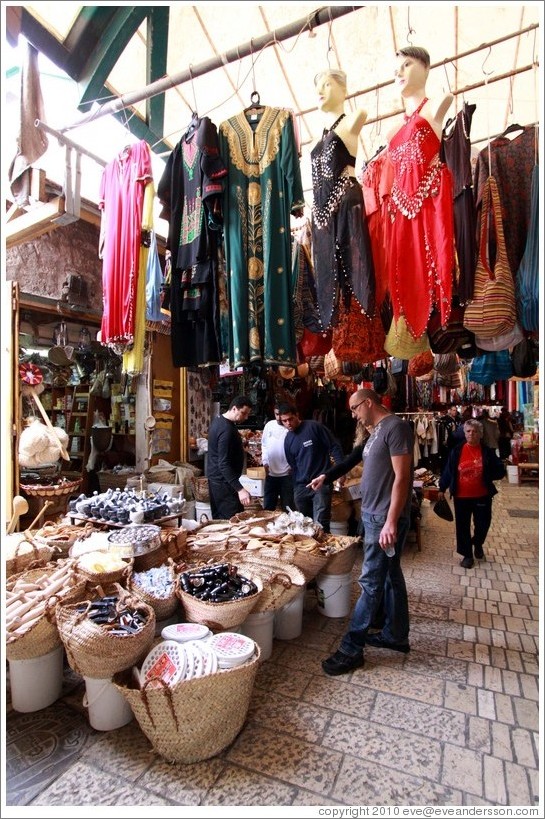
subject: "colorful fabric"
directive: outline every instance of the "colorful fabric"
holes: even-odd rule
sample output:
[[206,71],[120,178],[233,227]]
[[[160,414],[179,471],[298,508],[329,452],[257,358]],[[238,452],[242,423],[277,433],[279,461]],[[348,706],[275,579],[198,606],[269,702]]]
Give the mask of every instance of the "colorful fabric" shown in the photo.
[[292,212],[300,211],[304,205],[300,167],[292,115],[287,109],[265,107],[254,123],[250,123],[243,112],[221,123],[219,129],[220,153],[228,169],[223,202],[225,218],[224,235],[230,321],[229,358],[231,366],[236,367],[254,362],[261,362],[267,365],[296,365],[296,347],[293,317],[293,300],[294,286],[292,270],[290,220]]
[[428,121],[418,114],[426,98],[390,141],[388,150],[395,172],[395,180],[388,202],[388,218],[386,222],[387,257],[389,285],[395,319],[405,315],[408,329],[415,339],[423,335],[433,306],[437,306],[440,312],[442,325],[447,323],[451,304],[454,264],[454,229],[452,179],[450,171],[439,159],[440,141]]
[[103,344],[127,346],[134,342],[134,333],[136,292],[140,255],[142,218],[145,187],[152,181],[151,155],[149,146],[144,139],[134,144],[126,146],[121,153],[104,168],[101,179],[98,205],[102,212],[99,254],[103,261],[102,279],[103,293],[103,313],[101,325],[101,338]]

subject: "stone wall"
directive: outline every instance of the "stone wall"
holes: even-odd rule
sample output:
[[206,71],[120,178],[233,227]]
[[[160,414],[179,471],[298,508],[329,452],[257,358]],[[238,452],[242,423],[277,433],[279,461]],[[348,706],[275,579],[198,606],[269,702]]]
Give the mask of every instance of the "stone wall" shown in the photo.
[[63,284],[70,274],[77,274],[87,282],[88,305],[86,309],[92,312],[102,313],[102,262],[98,257],[99,237],[99,228],[83,220],[59,227],[33,240],[15,246],[6,250],[6,279],[18,282],[22,293],[60,300]]

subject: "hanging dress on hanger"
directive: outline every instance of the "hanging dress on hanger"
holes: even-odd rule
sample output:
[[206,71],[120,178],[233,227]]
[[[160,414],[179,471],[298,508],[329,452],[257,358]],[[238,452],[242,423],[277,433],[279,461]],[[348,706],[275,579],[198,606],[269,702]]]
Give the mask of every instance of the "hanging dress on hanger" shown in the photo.
[[456,115],[453,121],[449,120],[442,133],[441,150],[441,157],[451,171],[453,180],[455,242],[458,264],[458,278],[454,288],[460,300],[464,304],[472,298],[477,256],[477,215],[473,189],[473,171],[471,161],[471,147],[470,136],[471,124],[476,105],[465,103],[463,107]]
[[375,311],[375,275],[371,244],[363,200],[362,188],[356,178],[348,174],[347,169],[355,165],[356,158],[350,154],[344,142],[334,130],[345,115],[337,119],[311,151],[312,179],[314,199],[312,209],[312,252],[316,283],[319,313],[324,331],[337,323],[340,298],[348,308],[353,297],[357,301],[360,310],[372,317]]
[[207,117],[194,117],[190,126],[170,155],[158,186],[158,197],[163,206],[162,216],[169,221],[168,247],[171,253],[170,309],[171,315],[171,344],[172,360],[175,367],[212,365],[221,362],[221,352],[218,284],[219,248],[222,223],[221,210],[222,181],[228,172],[220,156],[216,125]]
[[228,169],[223,200],[225,217],[224,237],[230,323],[229,356],[231,366],[246,366],[253,362],[261,362],[266,365],[296,365],[296,347],[293,317],[293,302],[294,286],[292,268],[290,219],[304,207],[304,201],[297,142],[291,110],[264,106],[249,122],[244,110],[219,125],[220,153]]
[[103,344],[114,345],[120,353],[134,342],[136,296],[140,257],[142,218],[145,186],[153,182],[150,147],[144,139],[134,144],[128,145],[104,168],[101,179],[98,205],[102,212],[99,254],[103,261],[102,279],[103,299],[103,313],[101,325],[101,339]]
[[386,229],[388,276],[395,322],[403,315],[412,336],[417,339],[423,335],[433,306],[437,306],[441,314],[442,326],[447,323],[450,312],[454,266],[454,222],[451,172],[439,159],[440,141],[428,121],[419,114],[428,98],[424,98],[416,110],[409,116],[405,116],[405,123],[390,141],[388,150],[394,169],[395,178],[388,204],[388,215]]

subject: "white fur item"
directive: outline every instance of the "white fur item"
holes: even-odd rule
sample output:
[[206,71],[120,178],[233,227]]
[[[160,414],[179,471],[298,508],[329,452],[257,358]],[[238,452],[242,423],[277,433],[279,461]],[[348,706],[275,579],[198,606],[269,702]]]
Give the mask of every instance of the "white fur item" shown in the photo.
[[59,427],[49,428],[36,418],[32,423],[21,432],[19,443],[19,462],[22,467],[27,468],[38,467],[56,463],[59,459],[61,454],[61,446],[68,447],[69,437],[65,430]]

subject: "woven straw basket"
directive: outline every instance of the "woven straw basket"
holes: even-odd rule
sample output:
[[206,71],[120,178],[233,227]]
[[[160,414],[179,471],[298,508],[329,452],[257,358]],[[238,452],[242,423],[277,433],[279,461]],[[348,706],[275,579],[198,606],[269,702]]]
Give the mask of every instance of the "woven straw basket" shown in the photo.
[[24,540],[20,541],[13,551],[12,556],[6,560],[6,576],[7,578],[33,568],[37,568],[45,566],[51,559],[56,551],[55,547],[42,543],[38,542],[33,538],[30,540]]
[[[6,656],[8,660],[34,659],[50,652],[62,644],[56,620],[56,605],[60,600],[73,601],[81,598],[85,589],[85,582],[77,582],[61,594],[51,598],[46,605],[43,615],[31,623],[27,629],[8,634],[6,641]],[[57,571],[58,563],[48,566],[29,570],[9,578],[6,583],[6,589],[10,591],[18,588],[21,583],[33,584],[45,575],[51,575]]]
[[316,577],[327,563],[328,557],[325,553],[318,551],[310,552],[296,547],[295,543],[271,542],[271,546],[265,546],[261,549],[251,550],[256,556],[279,560],[293,565],[300,569],[308,582]]
[[[68,661],[71,668],[83,676],[100,679],[111,678],[115,673],[130,668],[141,661],[150,649],[154,639],[156,618],[153,608],[134,595],[129,594],[118,586],[118,596],[126,605],[147,615],[147,622],[141,630],[133,634],[114,635],[102,626],[91,621],[85,612],[79,612],[77,603],[65,604],[61,603],[57,604],[56,611],[57,624],[60,636],[65,648]],[[90,604],[89,595],[87,599]]]
[[322,570],[322,574],[344,574],[350,572],[354,565],[357,554],[357,545],[360,539],[346,536],[340,536],[335,539],[339,542],[339,549],[328,558],[327,562]]
[[68,496],[77,492],[81,485],[82,478],[72,481],[67,481],[63,483],[55,485],[20,484],[20,487],[26,495],[49,498]]
[[206,625],[212,630],[219,631],[226,630],[241,625],[249,614],[257,605],[264,589],[264,585],[260,576],[254,570],[239,572],[242,576],[253,581],[257,587],[258,592],[248,597],[217,603],[200,600],[181,588],[178,574],[176,586],[176,593],[182,604],[187,621]]
[[252,659],[240,666],[219,671],[214,674],[180,682],[172,687],[157,688],[146,686],[141,690],[134,688],[129,674],[119,674],[113,677],[113,683],[129,704],[142,731],[149,740],[156,752],[170,762],[189,764],[208,759],[220,753],[237,737],[246,719],[259,662],[259,648],[256,644],[256,653]]
[[195,500],[202,502],[206,502],[210,500],[208,481],[208,477],[194,477],[191,482],[192,486],[193,493]]
[[253,552],[228,553],[225,557],[229,561],[236,562],[240,572],[243,576],[246,571],[255,572],[262,578],[264,590],[257,604],[252,610],[252,614],[278,610],[295,598],[300,590],[306,585],[306,579],[304,573],[296,566],[282,561],[253,555]]
[[172,616],[179,606],[179,601],[176,595],[175,582],[176,578],[172,562],[170,562],[170,575],[173,581],[170,594],[165,597],[161,597],[151,594],[136,583],[134,581],[134,571],[130,573],[127,580],[127,589],[136,596],[153,608],[157,621],[165,620]]

